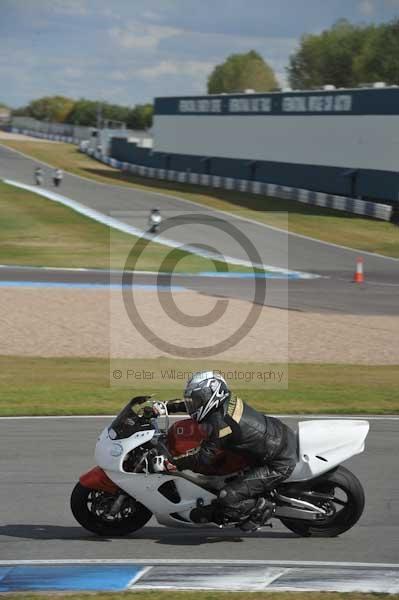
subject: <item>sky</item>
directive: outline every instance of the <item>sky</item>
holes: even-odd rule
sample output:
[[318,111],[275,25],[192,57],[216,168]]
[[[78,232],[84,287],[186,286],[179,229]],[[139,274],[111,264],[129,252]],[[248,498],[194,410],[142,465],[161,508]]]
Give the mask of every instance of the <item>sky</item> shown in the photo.
[[128,105],[151,101],[157,96],[206,94],[206,80],[214,66],[222,62],[229,54],[256,50],[268,61],[275,71],[281,86],[286,85],[286,67],[291,53],[297,48],[302,33],[320,33],[342,17],[354,23],[379,23],[399,17],[399,0],[0,0],[0,101],[14,107],[25,105],[32,99],[47,95],[61,94],[74,98],[82,97]]

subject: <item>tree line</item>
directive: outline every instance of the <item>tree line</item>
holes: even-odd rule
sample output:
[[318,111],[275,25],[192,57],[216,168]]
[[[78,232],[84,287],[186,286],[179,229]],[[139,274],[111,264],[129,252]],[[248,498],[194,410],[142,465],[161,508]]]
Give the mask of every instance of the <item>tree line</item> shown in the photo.
[[[290,57],[287,72],[289,86],[293,89],[306,89],[319,88],[327,84],[343,87],[355,87],[361,84],[382,81],[388,84],[399,84],[399,19],[378,25],[354,25],[343,19],[319,34],[307,34],[301,37],[299,47]],[[275,74],[269,64],[254,50],[244,54],[233,54],[223,63],[215,67],[208,80],[208,93],[231,93],[252,89],[259,92],[275,90],[278,86]]]
[[[378,25],[355,25],[343,19],[319,34],[307,34],[302,36],[298,49],[290,57],[287,72],[289,86],[294,89],[306,89],[319,88],[328,83],[338,87],[355,87],[360,84],[381,81],[391,84],[399,84],[399,19]],[[30,116],[39,120],[90,126],[94,126],[107,120],[122,121],[131,129],[147,129],[152,126],[153,112],[152,104],[139,104],[133,107],[89,100],[84,98],[76,100],[62,96],[51,96],[34,100],[24,107],[13,111],[14,115]],[[277,90],[279,85],[274,71],[259,53],[253,50],[246,53],[230,55],[223,63],[215,66],[208,79],[207,89],[209,94],[241,92],[250,89],[259,92]]]
[[125,123],[129,129],[145,130],[152,126],[153,110],[152,104],[139,104],[132,107],[84,99],[74,100],[66,96],[48,96],[33,100],[26,106],[12,111],[14,116],[26,116],[34,118],[40,121],[44,121],[94,127],[103,125],[107,121],[117,121]]
[[399,83],[399,18],[391,22],[379,25],[359,26],[354,25],[345,20],[338,21],[331,29],[324,31],[318,35],[303,35],[298,51],[291,56],[288,68],[288,77],[291,88],[303,89],[321,86],[325,84],[332,84],[338,87],[355,87],[360,84],[381,81],[391,85]]

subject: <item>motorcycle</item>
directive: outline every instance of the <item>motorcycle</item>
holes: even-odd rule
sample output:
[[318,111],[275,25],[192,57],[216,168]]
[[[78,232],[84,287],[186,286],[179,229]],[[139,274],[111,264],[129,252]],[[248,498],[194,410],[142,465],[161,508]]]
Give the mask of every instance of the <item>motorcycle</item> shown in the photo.
[[[171,527],[233,527],[238,524],[226,516],[217,501],[218,492],[229,481],[250,467],[247,459],[232,452],[222,452],[213,466],[198,473],[160,470],[165,461],[193,452],[206,437],[205,429],[189,418],[180,419],[170,425],[166,403],[152,401],[149,396],[139,396],[131,400],[98,438],[95,451],[96,466],[81,476],[71,495],[71,510],[76,520],[87,530],[101,536],[111,537],[128,535],[142,528],[154,514],[159,524]],[[369,422],[361,420],[311,420],[298,423],[298,462],[291,476],[270,493],[268,499],[275,503],[274,519],[278,519],[290,530],[300,536],[334,537],[352,528],[362,515],[365,501],[363,488],[358,479],[340,463],[364,451]]]
[[162,220],[161,214],[158,212],[152,212],[149,217],[149,233],[154,234],[158,233]]

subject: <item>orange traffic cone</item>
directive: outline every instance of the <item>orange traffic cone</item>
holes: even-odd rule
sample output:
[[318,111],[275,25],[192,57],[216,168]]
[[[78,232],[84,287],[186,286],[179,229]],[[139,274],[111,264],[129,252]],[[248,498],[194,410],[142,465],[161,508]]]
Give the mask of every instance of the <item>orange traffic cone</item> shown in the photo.
[[353,281],[356,283],[363,283],[364,281],[363,262],[364,262],[362,257],[358,257],[356,261],[356,268]]

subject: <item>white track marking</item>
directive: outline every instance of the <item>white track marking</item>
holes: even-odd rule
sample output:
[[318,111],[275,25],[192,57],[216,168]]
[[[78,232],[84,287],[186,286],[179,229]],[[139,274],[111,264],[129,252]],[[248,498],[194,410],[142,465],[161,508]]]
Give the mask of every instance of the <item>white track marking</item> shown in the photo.
[[147,566],[139,571],[139,573],[137,574],[130,580],[126,586],[126,589],[130,589],[130,587],[134,586],[139,580],[153,568],[152,566]]
[[284,575],[290,572],[292,568],[282,568],[279,572],[274,574],[274,575],[270,574],[267,578],[264,579],[262,586],[259,586],[259,591],[263,591],[268,587],[274,582],[281,578]]
[[[37,187],[7,179],[3,179],[4,183],[26,190],[68,207],[76,212],[105,225],[109,227],[140,238],[143,238],[152,242],[174,248],[181,248],[182,244],[173,240],[159,236],[154,239],[153,235],[147,232],[87,206],[60,194],[44,189],[38,189]],[[293,277],[301,279],[317,279],[320,275],[313,274],[281,268],[270,265],[260,264],[224,255],[223,259],[229,263],[250,268],[258,268],[287,277]],[[188,244],[184,246],[185,251],[189,252],[195,255],[216,260],[220,260],[220,255]]]
[[[39,270],[50,271],[85,272],[99,274],[114,274],[121,275],[125,273],[129,273],[137,275],[171,275],[170,272],[139,270],[137,271],[116,269],[86,268],[57,267],[26,265],[18,265],[7,264],[0,265],[0,269],[18,270],[25,271],[32,271]],[[281,272],[289,274],[299,274],[301,279],[314,279],[327,278],[324,276],[309,274],[303,272],[286,270],[281,268],[262,265],[262,268],[266,269],[271,272]],[[191,273],[189,272],[172,272],[173,277],[208,278],[218,278],[219,274],[215,271],[210,273],[206,272]],[[228,277],[224,277],[223,273],[220,274],[220,278],[227,279],[241,278],[244,273],[240,272],[227,272]],[[252,276],[251,271],[248,275]],[[165,243],[162,241],[156,243]],[[235,261],[240,259],[231,259]],[[177,241],[175,246],[178,247]]]
[[[212,211],[225,215],[229,215],[236,219],[257,225],[272,230],[283,233],[287,235],[296,237],[325,245],[343,249],[354,253],[372,256],[394,261],[399,261],[399,258],[396,258],[358,249],[336,244],[301,234],[289,231],[263,223],[254,219],[237,215],[228,211],[224,211],[220,209],[209,207],[200,203],[166,193],[166,190],[164,193],[137,188],[134,185],[130,188],[137,189],[144,194],[155,195],[162,197],[168,197],[203,208],[211,208]],[[68,175],[92,183],[118,189],[122,189],[129,188],[129,186],[119,186],[101,182],[65,171]],[[51,168],[55,166],[40,160],[38,160],[31,156],[7,146],[1,145],[5,148],[27,158],[32,162],[37,162],[45,165]],[[113,169],[117,171],[118,169]]]
[[[140,564],[152,566],[157,566],[158,564],[173,565],[187,564],[192,565],[199,564],[214,565],[216,560],[206,559],[130,559],[122,558],[102,559],[96,558],[94,559],[53,559],[7,560],[0,560],[0,566],[14,565],[69,564],[132,564]],[[262,560],[218,559],[216,564],[237,565],[253,565],[299,567],[304,567],[308,566],[317,567],[344,567],[375,568],[375,569],[386,568],[399,569],[399,563],[372,563],[350,562],[314,561],[269,560]]]
[[[399,421],[399,415],[378,415],[356,414],[355,415],[341,414],[338,413],[333,415],[296,414],[289,414],[269,415],[277,418],[288,419],[319,419],[321,420],[328,419],[337,420],[335,419],[364,420],[373,420],[377,421],[381,420],[392,421]],[[54,420],[77,419],[114,419],[116,415],[43,415],[39,415],[31,416],[27,415],[25,416],[0,416],[0,421],[19,420]],[[175,418],[183,417],[188,415],[181,414]]]
[[166,582],[164,572],[159,578],[159,570],[162,569],[162,565],[155,565],[152,576],[134,587],[137,590],[152,590],[156,589],[165,590],[196,590],[241,591],[263,591],[273,584],[277,580],[291,571],[292,569],[267,565],[232,565],[224,565],[224,569],[229,571],[223,574],[219,572],[212,571],[212,567],[208,569],[208,574],[204,573],[198,574],[197,569],[187,565],[179,565],[178,572],[173,574],[170,578],[166,575]]
[[[20,270],[24,271],[41,270],[68,271],[77,272],[96,272],[111,273],[115,271],[105,269],[87,268],[56,267],[28,265],[26,265],[0,264],[0,269],[5,269]],[[147,273],[153,273],[152,271]]]
[[[176,559],[55,559],[51,560],[0,560],[0,566],[6,566],[11,572],[11,581],[13,568],[20,566],[46,566],[49,570],[53,566],[68,565],[68,567],[93,565],[130,565],[137,567],[142,564],[144,568],[124,586],[125,591],[162,589],[181,590],[270,591],[334,591],[347,592],[352,591],[396,593],[399,589],[398,564],[341,562],[236,560]],[[164,567],[178,567],[171,577],[166,576],[170,569]],[[212,567],[225,565],[225,575]],[[151,575],[142,582],[141,578],[150,571]],[[200,565],[206,565],[205,569],[195,570]],[[365,581],[365,570],[368,576]]]

